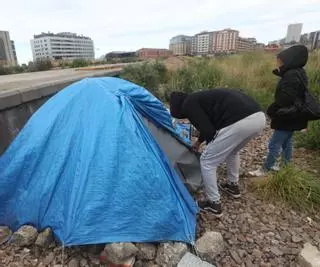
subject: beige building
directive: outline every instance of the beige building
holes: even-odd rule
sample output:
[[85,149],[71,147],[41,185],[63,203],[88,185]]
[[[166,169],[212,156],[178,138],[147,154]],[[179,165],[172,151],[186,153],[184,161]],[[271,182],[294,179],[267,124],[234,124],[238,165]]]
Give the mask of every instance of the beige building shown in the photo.
[[174,37],[170,40],[169,48],[173,55],[180,56],[186,55],[190,55],[191,53],[191,37],[189,36],[183,35],[179,35]]
[[255,38],[246,38],[238,37],[237,44],[237,51],[240,52],[244,52],[253,51],[255,48],[257,44],[257,42]]
[[239,37],[239,31],[230,29],[225,29],[225,30],[213,32],[212,37],[212,50],[216,53],[229,53],[236,52],[237,50],[237,41]]
[[10,40],[10,36],[8,31],[0,31],[0,65],[8,66],[17,64],[17,60],[16,58],[15,51],[14,42]]

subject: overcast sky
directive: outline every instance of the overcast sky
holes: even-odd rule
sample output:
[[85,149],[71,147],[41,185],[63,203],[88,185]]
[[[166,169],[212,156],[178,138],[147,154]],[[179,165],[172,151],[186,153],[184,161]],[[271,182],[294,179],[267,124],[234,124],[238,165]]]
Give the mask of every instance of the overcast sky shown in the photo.
[[168,47],[169,39],[174,36],[180,34],[192,35],[204,30],[219,30],[228,27],[238,29],[242,37],[255,37],[261,42],[266,42],[284,37],[286,33],[287,25],[291,23],[304,23],[303,32],[308,32],[320,29],[320,0],[281,0],[275,1],[263,0],[146,0],[9,0],[1,0],[0,30],[9,30],[11,39],[15,41],[19,64],[32,60],[30,41],[34,35],[43,32],[58,32],[67,31],[85,35],[91,37],[94,41],[97,57],[114,50],[120,51],[125,50],[133,51],[143,47],[154,47],[163,48]]

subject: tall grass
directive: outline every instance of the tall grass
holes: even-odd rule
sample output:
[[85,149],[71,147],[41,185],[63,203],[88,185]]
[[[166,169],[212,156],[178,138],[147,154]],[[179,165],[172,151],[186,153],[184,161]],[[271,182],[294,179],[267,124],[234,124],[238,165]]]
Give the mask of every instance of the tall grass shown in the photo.
[[299,169],[296,166],[288,165],[278,172],[273,173],[266,179],[257,180],[254,184],[258,191],[260,196],[261,196],[266,200],[278,200],[285,203],[290,206],[294,209],[299,209],[305,211],[319,211],[320,205],[320,180],[316,178],[309,173]]
[[[275,67],[275,54],[260,52],[243,54],[212,58],[188,58],[183,66],[177,69],[172,70],[168,70],[163,62],[147,63],[132,65],[125,68],[122,77],[132,81],[148,89],[163,101],[167,101],[169,94],[173,91],[193,92],[205,89],[211,89],[219,87],[226,88],[241,88],[258,101],[265,110],[273,100],[273,95],[278,79],[272,72]],[[320,98],[320,50],[310,54],[309,61],[306,68],[309,78],[309,87],[313,94]],[[320,121],[311,123],[307,133],[302,135],[297,136],[298,145],[315,149],[320,149]]]

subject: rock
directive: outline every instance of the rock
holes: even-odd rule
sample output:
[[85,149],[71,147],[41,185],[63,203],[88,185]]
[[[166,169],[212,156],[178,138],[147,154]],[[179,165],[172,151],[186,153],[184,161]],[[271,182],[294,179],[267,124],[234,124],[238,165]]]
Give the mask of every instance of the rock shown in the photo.
[[87,245],[81,246],[81,250],[87,252],[91,254],[98,255],[104,250],[105,245],[101,244],[97,244],[93,245]]
[[9,227],[5,226],[0,226],[0,245],[1,245],[7,242],[11,238],[12,234],[12,232]]
[[263,255],[261,251],[257,249],[254,249],[252,253],[252,254],[255,258],[260,259],[262,256]]
[[36,230],[33,226],[27,225],[25,225],[18,229],[12,236],[12,243],[18,246],[28,246],[34,244],[35,240],[36,241],[38,235],[37,228]]
[[271,253],[272,253],[276,256],[278,257],[283,256],[284,253],[276,247],[272,247],[271,249]]
[[225,247],[225,244],[222,236],[221,233],[215,232],[206,232],[203,236],[196,241],[196,247],[197,251],[201,257],[209,261],[213,261],[215,257],[223,251]]
[[177,267],[196,267],[194,266],[201,267],[214,267],[214,265],[213,265],[201,260],[200,258],[188,252],[188,253],[185,254],[178,264]]
[[74,258],[70,260],[68,264],[68,267],[80,267],[80,263],[79,259],[75,258]]
[[89,265],[87,259],[82,258],[80,261],[80,267],[89,267]]
[[52,252],[51,252],[44,258],[43,262],[45,266],[46,264],[46,266],[53,262],[54,258],[55,258],[55,254]]
[[231,256],[236,263],[240,265],[242,264],[242,261],[237,252],[233,250],[231,250],[230,253]]
[[105,246],[104,251],[106,252],[107,260],[113,263],[117,263],[127,259],[131,257],[131,256],[135,256],[138,252],[139,251],[137,247],[131,243],[113,243]]
[[137,259],[144,260],[151,260],[155,259],[157,251],[157,249],[156,245],[145,243],[139,243],[141,244],[136,244],[136,246],[139,250],[137,254]]
[[293,235],[292,238],[292,242],[295,243],[299,243],[303,241],[303,239],[295,235]]
[[148,262],[140,260],[138,261],[134,264],[134,267],[161,267],[157,265],[156,265],[151,262]]
[[160,245],[157,252],[156,263],[161,266],[166,267],[171,267],[176,266],[184,255],[188,250],[188,248],[186,244],[177,242],[175,243],[164,243],[160,244]]
[[36,240],[35,244],[40,247],[45,248],[49,247],[49,246],[53,241],[53,234],[51,229],[49,228],[47,228],[39,234]]
[[299,258],[299,263],[301,267],[320,267],[320,253],[318,249],[310,244],[311,243],[306,243],[300,253]]

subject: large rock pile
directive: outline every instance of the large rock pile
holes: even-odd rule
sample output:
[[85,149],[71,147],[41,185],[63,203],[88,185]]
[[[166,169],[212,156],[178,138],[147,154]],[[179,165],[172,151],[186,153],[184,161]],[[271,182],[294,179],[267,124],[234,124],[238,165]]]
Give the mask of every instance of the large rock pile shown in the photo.
[[0,237],[2,241],[2,245],[0,248],[0,266],[16,267],[22,266],[45,267],[43,266],[58,267],[62,266],[75,267],[104,266],[157,266],[172,267],[177,266],[184,267],[188,267],[191,261],[199,263],[206,267],[215,266],[204,261],[194,254],[190,253],[192,250],[212,263],[217,255],[223,251],[224,247],[224,241],[220,233],[210,232],[206,233],[203,237],[198,240],[195,248],[190,247],[186,244],[177,242],[173,242],[157,244],[147,243],[115,243],[103,245],[95,245],[66,248],[59,246],[53,237],[52,232],[49,228],[39,233],[35,228],[29,225],[25,225],[13,233],[8,227],[0,226]]

